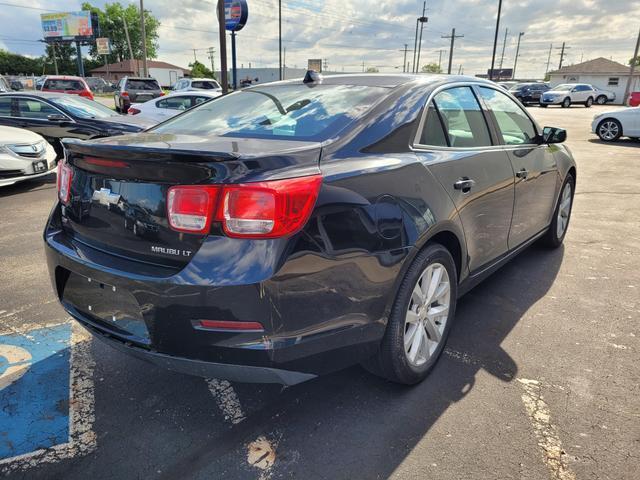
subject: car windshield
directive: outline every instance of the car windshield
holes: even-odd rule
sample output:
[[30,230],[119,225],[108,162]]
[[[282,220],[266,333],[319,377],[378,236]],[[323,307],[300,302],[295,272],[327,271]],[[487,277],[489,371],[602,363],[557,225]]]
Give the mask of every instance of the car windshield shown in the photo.
[[217,82],[208,80],[206,81],[192,81],[191,85],[193,88],[206,89],[216,89],[221,88],[219,84]]
[[155,79],[129,79],[127,81],[126,88],[133,90],[160,90],[160,87],[158,83]]
[[116,112],[97,102],[75,96],[61,96],[59,97],[51,98],[50,101],[75,117],[84,118],[93,118],[100,119],[119,116]]
[[151,130],[161,133],[268,138],[284,138],[310,140],[324,140],[343,128],[366,111],[390,90],[382,87],[347,85],[318,85],[291,84],[259,87],[248,89],[218,98],[164,123]]
[[553,88],[553,90],[560,91],[569,91],[573,89],[574,87],[574,85],[568,84],[562,84]]

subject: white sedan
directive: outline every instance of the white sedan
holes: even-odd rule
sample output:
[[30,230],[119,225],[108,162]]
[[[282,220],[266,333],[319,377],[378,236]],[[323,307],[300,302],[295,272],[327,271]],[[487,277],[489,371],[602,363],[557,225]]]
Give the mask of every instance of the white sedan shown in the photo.
[[608,142],[617,140],[622,136],[634,138],[640,138],[640,107],[626,108],[600,113],[595,116],[592,123],[592,132],[598,135],[601,140]]
[[221,92],[201,90],[203,91],[185,91],[177,92],[142,103],[135,103],[131,105],[128,111],[129,115],[136,115],[142,118],[157,122],[161,122],[181,113],[186,110],[212,99],[220,96]]
[[56,163],[56,153],[52,146],[42,137],[38,134],[28,130],[0,125],[0,186],[11,185],[21,181],[30,180],[47,175],[55,171]]

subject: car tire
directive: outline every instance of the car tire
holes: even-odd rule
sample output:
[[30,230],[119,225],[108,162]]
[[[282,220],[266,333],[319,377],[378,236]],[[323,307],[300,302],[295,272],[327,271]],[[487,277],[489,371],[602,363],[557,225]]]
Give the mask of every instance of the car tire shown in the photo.
[[589,97],[585,103],[585,107],[588,108],[589,108],[593,105],[593,101],[594,102],[592,97]]
[[572,209],[575,190],[575,180],[572,174],[569,173],[566,177],[560,192],[549,229],[542,238],[542,243],[549,248],[557,248],[562,244],[568,230]]
[[427,245],[415,258],[406,273],[398,290],[388,321],[385,333],[377,354],[363,365],[366,369],[393,382],[409,385],[415,384],[423,380],[435,365],[444,348],[455,314],[457,295],[457,270],[450,252],[441,244],[433,243]]
[[605,95],[601,95],[596,98],[596,103],[599,105],[604,105],[607,103],[608,99]]
[[115,105],[115,110],[117,113],[121,113],[120,110],[119,106],[117,101],[114,101]]
[[571,99],[568,97],[564,99],[561,105],[563,109],[564,108],[569,108],[571,105]]
[[596,133],[601,140],[605,142],[609,142],[616,141],[622,136],[623,132],[621,123],[617,119],[613,118],[605,118],[597,125]]

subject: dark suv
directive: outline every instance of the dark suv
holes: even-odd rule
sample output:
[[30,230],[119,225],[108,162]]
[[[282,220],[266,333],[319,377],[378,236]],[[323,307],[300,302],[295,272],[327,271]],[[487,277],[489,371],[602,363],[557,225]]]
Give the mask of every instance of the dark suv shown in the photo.
[[157,80],[152,78],[123,77],[118,83],[114,92],[115,110],[121,113],[126,113],[132,103],[142,103],[147,101],[165,95]]
[[539,104],[542,94],[551,88],[545,83],[519,83],[510,88],[509,92],[513,95],[525,105],[534,104]]

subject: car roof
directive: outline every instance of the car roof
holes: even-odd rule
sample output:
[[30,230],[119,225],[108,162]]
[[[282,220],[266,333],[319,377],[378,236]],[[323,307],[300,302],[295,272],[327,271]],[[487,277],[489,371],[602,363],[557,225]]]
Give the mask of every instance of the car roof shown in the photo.
[[78,76],[60,75],[48,75],[47,74],[46,79],[53,79],[72,80],[83,80],[83,78]]
[[217,80],[213,78],[202,77],[188,78],[183,78],[185,77],[181,78],[184,79],[194,81],[216,81],[217,83]]
[[[323,76],[321,84],[326,85],[341,85],[372,86],[394,88],[406,84],[414,82],[424,84],[428,84],[441,83],[448,80],[450,81],[446,83],[469,82],[492,85],[496,83],[481,78],[462,75],[432,74],[364,74],[344,74]],[[247,89],[264,87],[266,85],[276,85],[297,84],[302,83],[302,78],[273,82],[266,84],[261,84],[250,87]]]
[[150,77],[137,77],[127,76],[128,77],[122,77],[127,79],[125,80],[140,80],[155,81],[157,82],[156,78]]
[[31,91],[15,91],[13,92],[0,93],[0,96],[7,96],[12,95],[10,96],[31,97],[38,97],[46,99],[54,98],[58,98],[67,96],[69,94],[55,92]]

